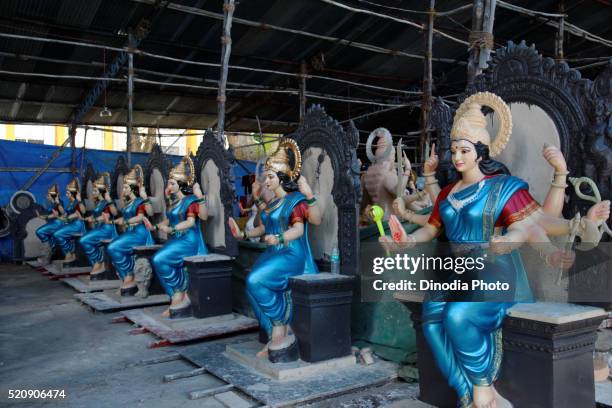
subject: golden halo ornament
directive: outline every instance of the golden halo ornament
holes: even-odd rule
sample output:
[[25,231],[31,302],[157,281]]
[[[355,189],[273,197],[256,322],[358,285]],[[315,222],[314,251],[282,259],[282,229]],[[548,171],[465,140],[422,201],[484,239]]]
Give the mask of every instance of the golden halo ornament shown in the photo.
[[[270,156],[266,160],[264,166],[265,170],[271,170],[275,172],[282,172],[288,175],[291,180],[294,181],[299,177],[301,171],[302,159],[299,147],[293,139],[288,138],[284,138],[279,143],[277,150]],[[295,160],[293,168],[291,168],[289,158],[287,154],[287,150],[292,150]]]
[[140,187],[144,186],[144,173],[142,167],[137,164],[124,176],[123,182],[131,186],[135,185]]
[[[512,118],[509,106],[503,101],[501,97],[490,92],[479,92],[470,96],[460,105],[455,114],[451,131],[451,140],[465,140],[469,141],[473,144],[480,142],[488,146],[490,156],[494,157],[500,154],[508,144],[512,131]],[[492,141],[487,128],[487,120],[481,110],[482,106],[486,106],[494,110],[497,116],[499,123],[499,129],[496,136]]]
[[49,187],[48,191],[47,191],[50,196],[56,198],[59,193],[59,185],[56,183]]
[[108,192],[110,192],[110,174],[107,172],[102,172],[97,178],[94,183],[93,187],[97,189],[103,189]]
[[195,181],[195,168],[191,157],[187,155],[183,157],[179,163],[175,167],[170,170],[169,178],[174,180],[186,183],[188,186],[192,186]]
[[75,193],[79,193],[80,190],[78,180],[77,178],[73,178],[67,185],[67,188],[66,186],[67,191]]

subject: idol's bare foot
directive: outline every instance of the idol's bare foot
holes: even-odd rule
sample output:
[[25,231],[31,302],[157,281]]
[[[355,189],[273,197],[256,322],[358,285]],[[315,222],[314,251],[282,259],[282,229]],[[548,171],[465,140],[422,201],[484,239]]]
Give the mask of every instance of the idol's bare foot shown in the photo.
[[76,260],[76,257],[74,253],[68,253],[63,261],[64,263],[68,263],[72,262]]
[[510,401],[506,399],[498,393],[494,386],[493,385],[493,390],[496,396],[497,406],[497,408],[513,408],[513,406]]
[[263,349],[259,351],[256,355],[256,357],[260,357],[267,358],[268,356],[268,345],[266,344]]
[[172,297],[170,307],[174,309],[179,308],[184,304],[189,302],[189,298],[185,292],[175,292]]
[[491,386],[478,386],[474,385],[473,390],[473,404],[472,404],[474,408],[500,408],[497,403],[496,398],[496,394],[494,390]]
[[136,284],[134,276],[130,275],[125,277],[121,286],[121,288],[127,288],[135,286]]
[[170,308],[168,308],[163,312],[162,313],[162,317],[169,317],[170,315]]
[[104,263],[95,263],[92,268],[91,273],[92,274],[94,274],[102,272],[104,269]]

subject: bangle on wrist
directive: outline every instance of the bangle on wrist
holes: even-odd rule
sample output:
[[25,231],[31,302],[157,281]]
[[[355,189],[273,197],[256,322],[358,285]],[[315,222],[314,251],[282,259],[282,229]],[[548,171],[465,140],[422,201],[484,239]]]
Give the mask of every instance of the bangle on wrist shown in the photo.
[[567,170],[563,171],[555,171],[554,175],[557,176],[567,176],[569,173],[569,171]]
[[430,185],[434,185],[438,184],[438,181],[436,180],[428,182],[425,183],[426,186]]
[[563,184],[557,183],[553,181],[552,183],[551,181],[551,186],[556,188],[560,188],[564,189],[568,187],[569,186],[565,183]]
[[247,240],[249,238],[246,230],[243,230],[242,233],[242,240]]
[[281,234],[276,234],[277,237],[279,241],[279,244],[284,245],[285,243],[285,241],[283,233],[279,233]]
[[316,197],[314,195],[311,199],[307,200],[308,207],[309,206],[310,206],[314,205],[317,201]]
[[429,177],[437,175],[435,171],[432,172],[423,172],[423,176],[425,177]]

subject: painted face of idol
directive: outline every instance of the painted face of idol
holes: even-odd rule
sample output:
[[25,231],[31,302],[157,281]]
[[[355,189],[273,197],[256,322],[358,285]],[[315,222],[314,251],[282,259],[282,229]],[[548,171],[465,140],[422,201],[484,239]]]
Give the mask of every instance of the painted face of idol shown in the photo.
[[179,186],[177,181],[173,179],[169,179],[167,183],[167,186],[165,190],[165,195],[170,198],[174,197],[179,191]]
[[277,175],[274,171],[268,169],[265,173],[265,180],[264,184],[269,190],[274,192],[278,189],[280,185],[280,181]]
[[476,152],[475,146],[469,141],[460,139],[452,141],[451,146],[451,155],[453,164],[457,171],[461,173],[468,172],[478,166],[479,159]]
[[129,200],[130,198],[131,191],[131,187],[126,183],[124,183],[122,187],[122,193],[124,198]]

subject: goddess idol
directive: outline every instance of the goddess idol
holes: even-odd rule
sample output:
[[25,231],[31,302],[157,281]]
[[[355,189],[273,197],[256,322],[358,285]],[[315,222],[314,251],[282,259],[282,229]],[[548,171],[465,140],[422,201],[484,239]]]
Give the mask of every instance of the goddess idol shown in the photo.
[[66,189],[66,193],[69,203],[65,208],[63,220],[64,225],[57,230],[53,235],[55,241],[61,249],[65,256],[64,262],[68,263],[72,262],[76,259],[75,250],[75,235],[81,234],[85,233],[85,227],[82,216],[85,212],[85,207],[81,200],[80,190],[77,178],[75,178],[68,183]]
[[264,168],[265,187],[275,194],[268,204],[261,198],[262,186],[257,182],[253,184],[253,195],[259,210],[260,224],[252,230],[241,231],[233,219],[229,218],[229,226],[234,237],[241,240],[263,236],[263,240],[268,246],[264,253],[258,258],[247,278],[246,289],[248,298],[261,327],[267,332],[270,341],[256,356],[261,357],[268,357],[271,362],[282,362],[293,361],[298,358],[297,342],[289,327],[292,317],[292,305],[290,293],[288,289],[289,278],[297,275],[319,273],[308,242],[307,227],[308,222],[318,225],[321,221],[321,214],[317,201],[304,177],[300,177],[301,155],[296,142],[290,139],[283,139],[276,152],[266,160]]
[[95,206],[91,214],[84,219],[93,224],[93,228],[87,232],[80,238],[79,242],[92,266],[90,274],[90,280],[98,280],[103,278],[104,272],[104,262],[102,244],[102,240],[112,239],[117,236],[116,229],[114,223],[108,221],[112,215],[112,210],[113,204],[109,193],[110,189],[110,173],[102,173],[93,183],[92,195]]
[[[113,221],[117,225],[127,225],[126,231],[115,239],[108,245],[107,250],[113,264],[122,281],[119,293],[123,296],[130,296],[139,291],[134,276],[134,246],[153,246],[154,242],[150,232],[142,224],[146,214],[151,215],[153,211],[144,188],[144,180],[143,171],[140,165],[135,165],[123,179],[122,195],[125,204],[121,212],[121,216]],[[108,216],[103,213],[106,223],[110,222]]]
[[57,230],[63,226],[61,218],[64,210],[62,201],[59,196],[59,189],[58,184],[54,184],[48,189],[47,196],[48,205],[47,210],[49,214],[45,215],[39,215],[40,218],[47,222],[36,230],[36,234],[42,243],[48,243],[49,249],[50,249],[49,253],[52,254],[55,249],[56,245],[53,235]]
[[[509,107],[496,95],[482,91],[467,98],[456,112],[451,133],[451,155],[453,164],[461,179],[441,189],[428,222],[424,227],[409,235],[395,222],[390,222],[394,240],[405,247],[435,239],[444,228],[449,241],[461,248],[481,249],[489,246],[495,255],[493,262],[485,262],[487,272],[513,285],[513,298],[486,302],[479,301],[465,302],[428,301],[423,304],[423,331],[439,368],[457,394],[461,407],[510,407],[511,403],[497,393],[493,385],[497,377],[502,358],[501,326],[507,310],[516,301],[532,301],[520,254],[516,251],[509,251],[500,244],[515,245],[532,240],[534,236],[569,234],[571,222],[552,216],[541,208],[528,192],[528,185],[521,179],[511,176],[505,166],[491,158],[500,153],[509,141],[511,130],[511,116]],[[583,241],[599,240],[589,235],[609,217],[610,205],[608,200],[592,206],[576,229]],[[493,108],[500,121],[500,130],[493,142],[486,128],[487,122],[481,110],[483,105]],[[565,266],[567,261],[563,252],[555,249],[545,255],[546,262],[556,266]],[[384,246],[393,247],[390,237],[380,237]]]
[[171,170],[169,176],[165,193],[169,201],[166,213],[166,220],[154,226],[147,220],[147,227],[151,230],[160,230],[170,235],[169,239],[160,250],[156,252],[152,259],[152,265],[165,291],[171,298],[171,305],[162,315],[169,318],[185,317],[191,315],[191,303],[187,293],[189,285],[189,277],[184,267],[184,257],[209,254],[201,232],[199,219],[205,220],[208,216],[206,201],[199,186],[195,181],[195,174],[193,162],[189,156],[185,156],[178,165]]

